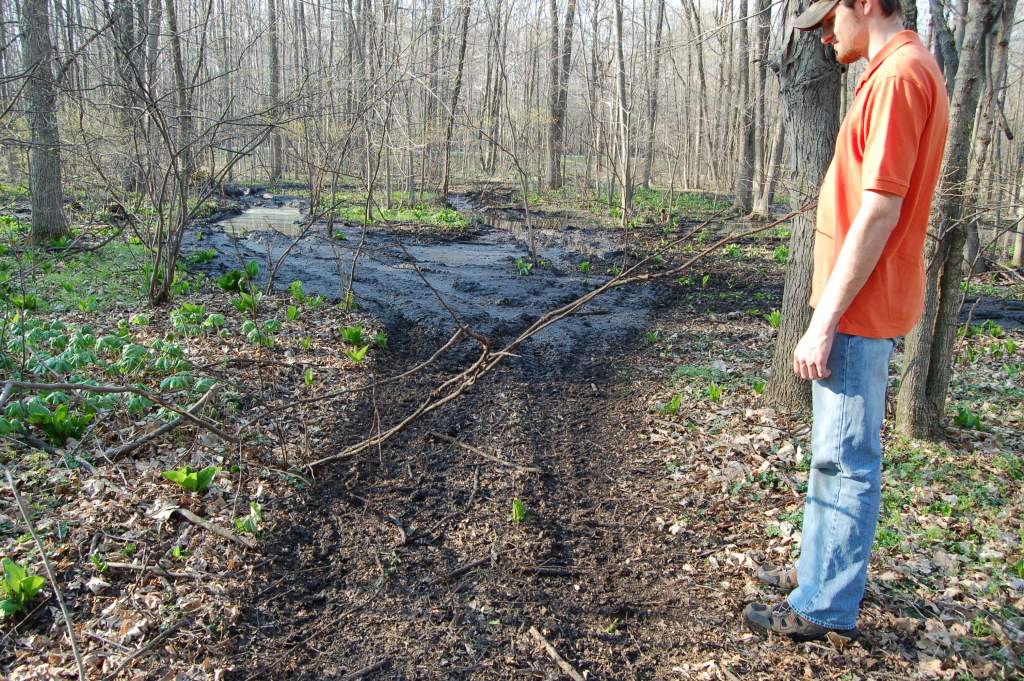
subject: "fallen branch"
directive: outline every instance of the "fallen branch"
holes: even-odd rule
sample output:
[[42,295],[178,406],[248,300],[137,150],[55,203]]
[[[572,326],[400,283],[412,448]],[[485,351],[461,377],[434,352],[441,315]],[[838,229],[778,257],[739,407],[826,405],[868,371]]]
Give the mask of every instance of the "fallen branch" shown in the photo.
[[531,466],[525,466],[502,459],[483,451],[478,448],[446,435],[433,431],[429,431],[428,436],[438,439],[476,454],[481,457],[507,467],[513,468],[521,471],[542,474],[542,469]]
[[387,664],[388,660],[384,658],[383,660],[358,670],[349,673],[342,677],[341,676],[341,681],[355,681],[383,668]]
[[215,525],[186,509],[181,508],[177,508],[173,511],[189,521],[217,535],[251,549],[255,549],[258,545],[254,540],[234,533],[227,529]]
[[542,646],[550,657],[559,667],[563,672],[575,681],[585,681],[585,678],[560,655],[557,651],[537,629],[535,626],[531,626],[529,632]]
[[130,663],[146,653],[172,634],[184,623],[186,618],[181,618],[169,627],[161,632],[147,643],[147,644],[133,653],[126,659],[112,672],[104,677],[103,681],[111,681],[117,677]]
[[[185,421],[185,417],[178,417],[170,422],[166,423],[153,431],[131,441],[107,450],[104,455],[110,459],[114,460],[127,454],[141,446],[158,438],[168,432],[182,425]],[[202,397],[186,410],[186,413],[194,415],[203,408],[220,386],[219,384],[214,384]]]
[[490,562],[491,558],[487,556],[486,558],[478,559],[457,568],[446,575],[443,579],[443,581],[450,581],[485,564]]
[[113,562],[105,562],[104,563],[108,568],[138,571],[147,571],[161,577],[177,579],[211,579],[213,575],[197,572],[174,572],[166,570],[158,565],[146,565],[133,563]]
[[222,439],[234,443],[238,443],[238,438],[224,431],[216,424],[204,418],[195,415],[165,400],[160,396],[148,391],[132,386],[100,385],[92,385],[80,383],[40,383],[16,381],[7,381],[0,396],[0,408],[18,391],[56,391],[69,390],[108,394],[123,394],[127,393],[141,396],[177,414],[199,426],[212,432]]
[[62,613],[66,626],[73,654],[78,667],[80,681],[86,681],[86,674],[83,662],[76,643],[73,624],[55,575],[47,557],[45,549],[40,540],[31,521],[30,515],[18,491],[14,480],[6,466],[4,470],[7,481],[22,516],[37,547],[50,583]]

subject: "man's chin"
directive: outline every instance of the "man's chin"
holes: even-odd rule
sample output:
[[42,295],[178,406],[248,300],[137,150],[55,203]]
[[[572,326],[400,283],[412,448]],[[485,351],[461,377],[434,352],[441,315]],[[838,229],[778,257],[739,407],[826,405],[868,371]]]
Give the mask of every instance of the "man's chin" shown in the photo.
[[846,65],[852,64],[859,60],[859,56],[849,51],[836,51],[836,59],[838,63]]

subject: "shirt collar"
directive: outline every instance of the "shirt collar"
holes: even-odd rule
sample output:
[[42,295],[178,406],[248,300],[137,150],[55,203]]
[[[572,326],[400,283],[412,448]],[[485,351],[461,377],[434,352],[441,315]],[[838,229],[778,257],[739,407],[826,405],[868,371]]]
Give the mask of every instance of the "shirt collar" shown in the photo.
[[869,63],[867,68],[858,81],[856,88],[857,93],[870,78],[881,64],[892,54],[901,47],[907,44],[915,41],[919,42],[919,37],[914,31],[908,30],[902,30],[890,39]]

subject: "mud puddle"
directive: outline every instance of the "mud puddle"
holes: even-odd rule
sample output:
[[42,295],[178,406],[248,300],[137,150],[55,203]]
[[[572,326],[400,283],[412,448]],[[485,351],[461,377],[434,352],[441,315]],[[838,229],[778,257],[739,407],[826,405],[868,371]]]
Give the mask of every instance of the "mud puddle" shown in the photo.
[[[443,332],[455,328],[455,318],[499,342],[520,331],[544,313],[578,297],[608,280],[608,270],[622,254],[615,233],[566,225],[561,230],[546,224],[533,230],[539,262],[528,275],[520,274],[517,259],[529,260],[530,242],[527,227],[512,216],[498,216],[488,213],[482,216],[485,225],[478,234],[457,241],[370,228],[360,248],[361,230],[356,227],[335,227],[335,238],[329,238],[324,225],[315,225],[293,246],[277,272],[274,287],[284,290],[293,280],[301,280],[307,294],[320,294],[332,300],[340,299],[349,279],[354,253],[359,252],[353,287],[358,304],[393,325],[412,324]],[[218,255],[204,268],[214,276],[255,258],[266,273],[268,260],[276,262],[300,233],[300,210],[286,202],[283,206],[262,205],[220,222],[201,226],[186,241],[185,250],[214,247]],[[654,287],[634,287],[609,292],[584,308],[580,313],[540,332],[533,342],[565,353],[590,347],[636,332],[648,325],[659,290]],[[437,293],[425,285],[417,268]],[[463,211],[470,204],[453,202]]]

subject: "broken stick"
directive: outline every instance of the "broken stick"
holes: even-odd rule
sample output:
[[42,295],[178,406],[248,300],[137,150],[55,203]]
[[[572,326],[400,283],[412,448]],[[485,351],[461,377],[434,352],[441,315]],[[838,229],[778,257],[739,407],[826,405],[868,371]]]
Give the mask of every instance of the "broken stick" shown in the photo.
[[529,632],[544,648],[548,655],[559,667],[563,672],[575,681],[585,681],[584,677],[564,659],[539,631],[535,626],[531,626]]

